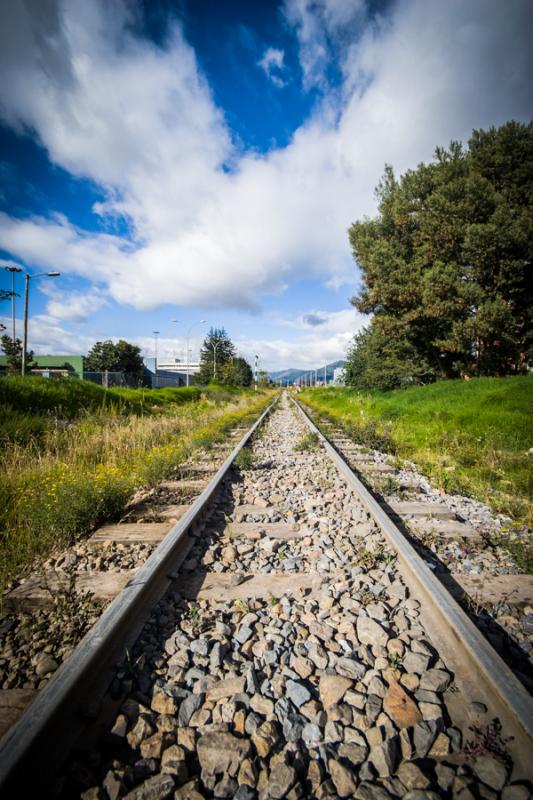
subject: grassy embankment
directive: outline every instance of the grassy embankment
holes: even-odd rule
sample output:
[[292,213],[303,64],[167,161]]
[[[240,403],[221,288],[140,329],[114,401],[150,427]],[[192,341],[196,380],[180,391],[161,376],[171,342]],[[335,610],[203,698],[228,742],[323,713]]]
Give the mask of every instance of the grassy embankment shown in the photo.
[[139,487],[148,487],[167,477],[197,449],[221,440],[231,427],[255,418],[269,401],[272,394],[215,387],[202,390],[195,387],[157,390],[106,390],[89,383],[69,379],[3,378],[0,382],[0,587],[15,573],[31,566],[37,557],[46,557],[54,548],[68,545],[104,521],[115,517]]
[[533,377],[509,377],[505,378],[482,378],[469,381],[448,381],[384,393],[363,392],[337,388],[308,390],[301,395],[302,400],[314,410],[339,423],[360,444],[386,451],[410,460],[437,485],[448,492],[465,494],[484,501],[519,522],[531,522],[532,478],[533,455],[527,453],[533,446],[532,404],[533,396]]

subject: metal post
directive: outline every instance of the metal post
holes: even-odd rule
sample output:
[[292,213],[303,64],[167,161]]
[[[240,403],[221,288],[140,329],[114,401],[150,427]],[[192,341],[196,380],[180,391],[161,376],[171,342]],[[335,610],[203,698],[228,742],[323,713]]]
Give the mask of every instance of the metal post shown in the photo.
[[187,349],[186,354],[186,385],[189,386],[189,334],[187,335],[186,344]]
[[257,391],[258,385],[258,356],[256,353],[255,357],[254,374],[254,390]]
[[12,339],[15,344],[16,333],[15,324],[15,280],[14,282],[15,270],[13,269],[11,270],[12,284]]
[[24,317],[23,340],[22,358],[21,373],[24,377],[26,373],[26,357],[28,333],[28,305],[29,285],[30,277],[27,272],[25,275],[25,284],[24,307]]
[[326,388],[327,383],[326,370],[326,364],[324,367],[324,385]]

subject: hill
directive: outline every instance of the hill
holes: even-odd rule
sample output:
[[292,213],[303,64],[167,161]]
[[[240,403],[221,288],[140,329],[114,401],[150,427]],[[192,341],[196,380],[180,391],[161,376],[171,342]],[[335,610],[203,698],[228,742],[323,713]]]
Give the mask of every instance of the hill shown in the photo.
[[284,383],[291,383],[301,377],[309,375],[311,373],[317,372],[317,377],[320,381],[324,379],[324,369],[326,369],[326,377],[328,382],[333,380],[333,373],[336,368],[344,366],[347,362],[344,360],[338,360],[338,361],[325,365],[314,368],[311,370],[304,370],[292,368],[284,370],[269,373],[269,377],[276,382],[280,380]]

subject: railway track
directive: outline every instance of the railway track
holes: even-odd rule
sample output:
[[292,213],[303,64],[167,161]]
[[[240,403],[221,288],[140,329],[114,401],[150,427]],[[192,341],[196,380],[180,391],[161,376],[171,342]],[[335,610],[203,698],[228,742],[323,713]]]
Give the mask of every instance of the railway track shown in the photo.
[[[533,694],[533,574],[526,574],[503,544],[502,528],[508,535],[510,520],[495,515],[484,505],[470,499],[438,492],[416,469],[415,465],[407,464],[379,451],[356,444],[339,426],[305,406],[302,410],[310,417],[345,461],[377,498],[432,571],[460,603],[479,629],[504,659],[528,690]],[[523,530],[522,537],[525,542],[530,541],[531,531]]]
[[16,724],[7,733],[0,746],[0,777],[6,798],[30,788],[55,797],[114,798],[283,798],[436,798],[440,797],[525,799],[530,796],[533,707],[528,694],[447,593],[332,447],[312,428],[314,424],[285,398],[263,423],[253,442],[254,461],[240,456],[241,470],[230,467],[255,430],[248,431],[207,487],[173,527]]

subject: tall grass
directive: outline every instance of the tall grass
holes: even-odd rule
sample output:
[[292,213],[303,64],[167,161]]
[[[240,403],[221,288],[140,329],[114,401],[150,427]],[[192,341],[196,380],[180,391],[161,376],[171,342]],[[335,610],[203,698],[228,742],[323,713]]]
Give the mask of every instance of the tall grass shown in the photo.
[[65,424],[64,418],[52,417],[38,438],[33,437],[23,443],[17,440],[6,441],[0,455],[0,582],[2,586],[15,573],[30,566],[37,557],[46,557],[54,547],[68,545],[91,530],[98,524],[116,516],[137,489],[150,486],[169,475],[196,449],[222,439],[226,431],[241,421],[245,422],[257,415],[271,398],[269,394],[240,393],[232,397],[232,402],[221,403],[219,396],[209,395],[196,403],[176,404],[172,402],[160,414],[126,414],[121,406],[119,413],[112,407],[82,416]]
[[509,377],[505,378],[481,378],[470,381],[444,381],[430,385],[382,393],[365,393],[339,388],[310,390],[302,394],[302,399],[312,408],[338,422],[358,441],[411,459],[439,486],[447,491],[467,494],[489,503],[497,510],[507,514],[519,521],[531,521],[532,479],[533,456],[528,452],[533,446],[533,377]]

